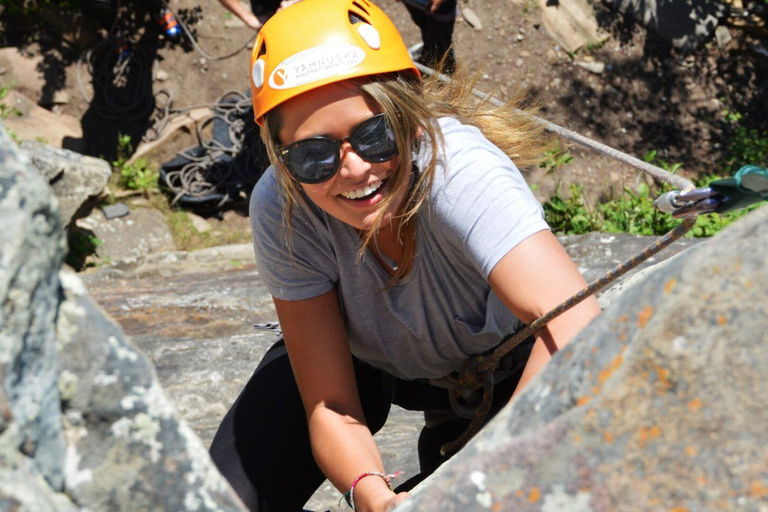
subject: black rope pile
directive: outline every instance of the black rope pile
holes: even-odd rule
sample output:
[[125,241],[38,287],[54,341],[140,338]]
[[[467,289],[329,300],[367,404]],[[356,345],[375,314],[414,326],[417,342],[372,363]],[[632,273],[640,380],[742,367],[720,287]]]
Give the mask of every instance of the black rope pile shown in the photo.
[[[258,127],[253,120],[253,110],[250,96],[237,91],[229,91],[216,100],[214,114],[209,118],[197,124],[197,136],[199,144],[178,152],[176,158],[163,164],[160,174],[160,184],[173,196],[172,204],[180,203],[186,206],[204,208],[219,208],[227,203],[244,199],[269,163],[266,149],[261,141]],[[213,138],[206,139],[202,132],[212,124]],[[181,112],[170,108],[171,114]]]

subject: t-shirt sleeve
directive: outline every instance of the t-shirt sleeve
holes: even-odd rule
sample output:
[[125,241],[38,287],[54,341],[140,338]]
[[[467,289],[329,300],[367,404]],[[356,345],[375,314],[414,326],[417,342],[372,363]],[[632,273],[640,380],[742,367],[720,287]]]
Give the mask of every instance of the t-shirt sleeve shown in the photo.
[[446,236],[455,247],[467,257],[486,280],[497,263],[511,250],[521,242],[532,235],[549,227],[544,219],[543,210],[518,169],[506,155],[493,145],[474,127],[461,125],[453,121],[446,126],[442,125],[446,150],[444,159],[445,169],[438,168],[433,193],[433,214],[440,218]]
[[257,268],[266,287],[274,297],[284,300],[302,300],[320,295],[331,289],[338,280],[338,269],[328,231],[326,220],[321,211],[309,206],[298,205],[294,206],[291,237],[292,243],[288,245],[283,220],[283,213],[273,168],[271,166],[257,183],[251,196],[250,217]]

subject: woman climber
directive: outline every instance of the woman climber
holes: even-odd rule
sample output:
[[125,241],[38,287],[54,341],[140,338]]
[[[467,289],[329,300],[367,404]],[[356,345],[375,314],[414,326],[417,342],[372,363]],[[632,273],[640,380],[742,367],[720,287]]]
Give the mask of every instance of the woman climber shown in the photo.
[[[409,496],[406,491],[445,460],[439,447],[457,438],[470,422],[452,411],[446,384],[468,357],[493,349],[501,340],[586,286],[584,280],[543,219],[542,210],[517,168],[536,164],[546,148],[544,133],[530,117],[512,107],[478,106],[471,97],[472,81],[462,78],[447,84],[421,79],[394,24],[370,0],[306,0],[271,17],[256,38],[251,61],[251,83],[255,115],[272,162],[252,193],[251,218],[258,270],[274,301],[284,338],[269,350],[220,426],[210,450],[215,462],[250,510],[299,511],[327,476],[357,511],[387,511]],[[600,312],[592,297],[557,318],[507,356],[496,376],[492,414],[523,388],[548,360]],[[393,491],[372,435],[382,427],[392,404],[425,412],[425,423],[418,444],[421,473]]]

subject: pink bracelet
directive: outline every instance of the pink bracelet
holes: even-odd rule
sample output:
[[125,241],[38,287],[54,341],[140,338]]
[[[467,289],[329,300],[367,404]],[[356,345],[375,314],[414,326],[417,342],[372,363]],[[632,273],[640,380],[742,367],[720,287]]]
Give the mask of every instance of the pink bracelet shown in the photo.
[[356,485],[364,478],[368,476],[377,476],[383,479],[386,483],[389,489],[394,490],[390,481],[404,473],[401,470],[393,474],[386,474],[375,471],[370,471],[362,474],[355,478],[348,492],[343,495],[343,499],[345,499],[348,505],[354,510],[356,510],[354,502],[354,493]]

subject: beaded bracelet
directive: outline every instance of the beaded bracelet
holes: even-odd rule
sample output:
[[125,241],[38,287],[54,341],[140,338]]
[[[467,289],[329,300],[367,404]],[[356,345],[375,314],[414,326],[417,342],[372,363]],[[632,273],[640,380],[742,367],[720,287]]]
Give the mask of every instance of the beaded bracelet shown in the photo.
[[370,471],[362,474],[355,478],[348,492],[343,495],[342,499],[346,500],[347,504],[354,510],[356,510],[354,500],[354,493],[356,485],[364,478],[368,476],[377,476],[383,479],[386,483],[389,489],[393,491],[391,480],[403,474],[403,471],[399,471],[393,474],[386,474],[375,471]]

